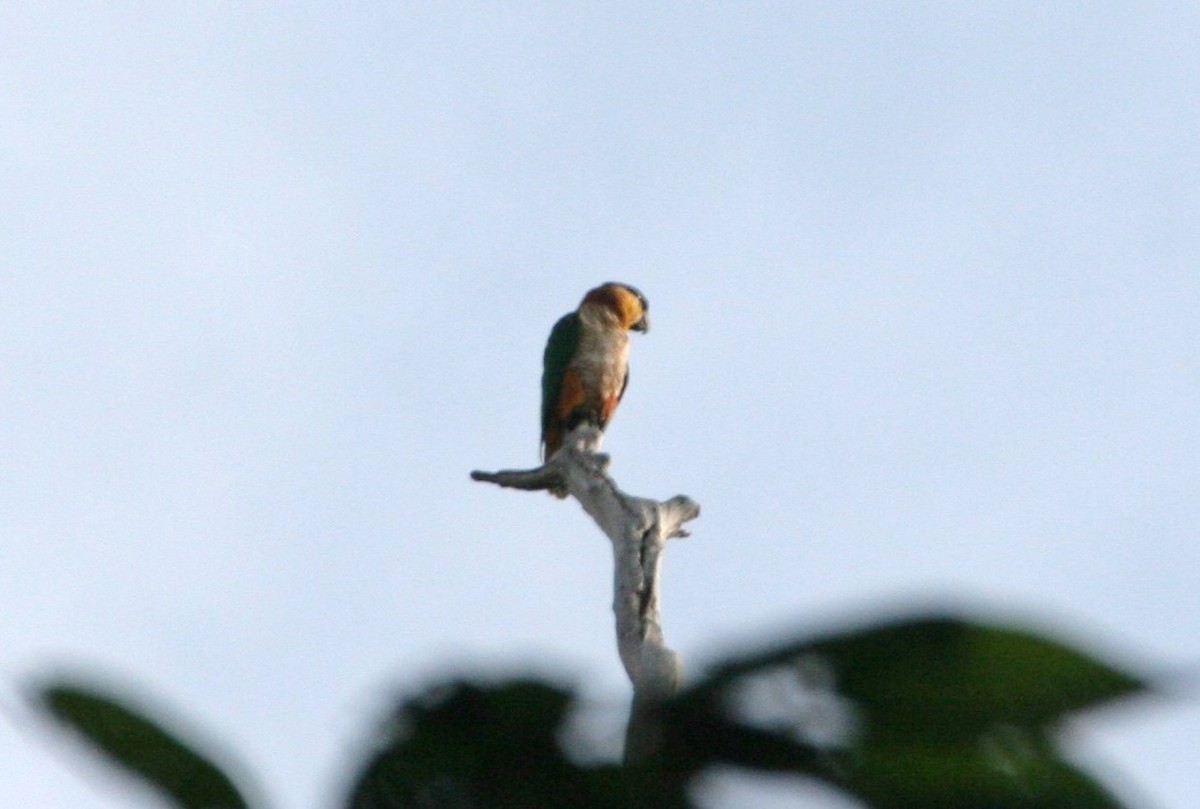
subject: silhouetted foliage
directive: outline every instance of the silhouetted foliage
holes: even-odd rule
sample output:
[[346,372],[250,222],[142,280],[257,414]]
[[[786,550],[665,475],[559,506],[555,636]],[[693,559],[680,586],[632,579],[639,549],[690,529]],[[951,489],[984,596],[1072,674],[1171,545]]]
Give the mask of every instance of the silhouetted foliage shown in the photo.
[[90,686],[60,682],[47,687],[41,691],[42,702],[54,716],[80,733],[111,759],[151,784],[182,809],[247,809],[248,804],[228,776],[187,743],[178,739],[153,720],[145,717],[116,697],[99,693]]
[[[469,807],[578,807],[582,809],[693,806],[689,788],[695,776],[717,765],[802,775],[831,785],[878,809],[1120,809],[1123,805],[1091,776],[1064,760],[1057,728],[1064,717],[1146,691],[1142,679],[1033,631],[989,625],[950,615],[931,615],[777,644],[761,653],[729,659],[675,697],[653,706],[647,728],[656,738],[647,755],[631,766],[578,764],[565,754],[558,740],[574,696],[565,688],[527,678],[489,684],[452,679],[404,700],[386,723],[346,798],[346,809],[465,809]],[[53,715],[77,729],[108,757],[154,784],[183,808],[246,806],[228,777],[192,749],[122,703],[86,686],[56,683],[41,692]]]

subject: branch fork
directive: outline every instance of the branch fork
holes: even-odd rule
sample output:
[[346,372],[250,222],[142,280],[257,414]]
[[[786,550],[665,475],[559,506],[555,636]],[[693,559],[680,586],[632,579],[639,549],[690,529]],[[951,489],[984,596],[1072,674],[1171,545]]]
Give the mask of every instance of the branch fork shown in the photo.
[[660,609],[661,553],[668,539],[688,536],[682,525],[700,515],[700,505],[681,494],[662,502],[623,493],[608,474],[610,457],[599,452],[602,436],[598,429],[585,424],[570,432],[561,450],[539,467],[527,470],[473,471],[471,479],[522,490],[547,490],[560,496],[573,495],[612,542],[614,557],[614,608],[619,656],[634,688],[635,703],[657,700],[677,693],[682,683],[683,670],[681,658],[665,645],[661,625]]

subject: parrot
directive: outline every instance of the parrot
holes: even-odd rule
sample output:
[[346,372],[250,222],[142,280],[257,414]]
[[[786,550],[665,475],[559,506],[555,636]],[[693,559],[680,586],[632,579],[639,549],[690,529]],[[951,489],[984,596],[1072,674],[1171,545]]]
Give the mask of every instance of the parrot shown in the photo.
[[543,357],[541,432],[542,459],[547,462],[560,449],[567,434],[580,424],[588,423],[603,431],[615,412],[628,383],[629,330],[644,333],[649,331],[648,302],[639,290],[627,284],[608,282],[588,291],[576,310],[561,317],[552,328]]

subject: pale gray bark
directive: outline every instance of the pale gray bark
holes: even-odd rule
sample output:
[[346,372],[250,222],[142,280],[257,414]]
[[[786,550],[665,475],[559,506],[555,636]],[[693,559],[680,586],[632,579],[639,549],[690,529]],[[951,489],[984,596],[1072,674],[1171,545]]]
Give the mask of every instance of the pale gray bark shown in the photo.
[[662,552],[668,539],[688,536],[682,526],[699,515],[699,505],[682,494],[663,502],[622,493],[608,474],[609,457],[598,453],[601,437],[599,430],[585,426],[571,432],[560,451],[539,468],[524,470],[504,470],[494,473],[472,472],[472,479],[524,490],[546,490],[575,497],[610,540],[614,555],[614,608],[619,655],[634,688],[634,706],[626,747],[626,759],[641,757],[654,747],[651,728],[640,720],[647,706],[678,691],[684,678],[681,658],[664,644],[660,610],[660,580]]

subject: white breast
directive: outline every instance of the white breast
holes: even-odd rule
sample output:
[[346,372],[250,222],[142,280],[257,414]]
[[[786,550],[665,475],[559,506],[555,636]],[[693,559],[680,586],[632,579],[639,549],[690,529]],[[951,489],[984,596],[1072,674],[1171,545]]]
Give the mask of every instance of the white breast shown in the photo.
[[585,386],[589,389],[599,392],[601,396],[613,396],[619,393],[624,382],[628,365],[629,340],[627,332],[619,328],[596,328],[585,321],[581,334],[580,346],[572,365],[578,369]]

